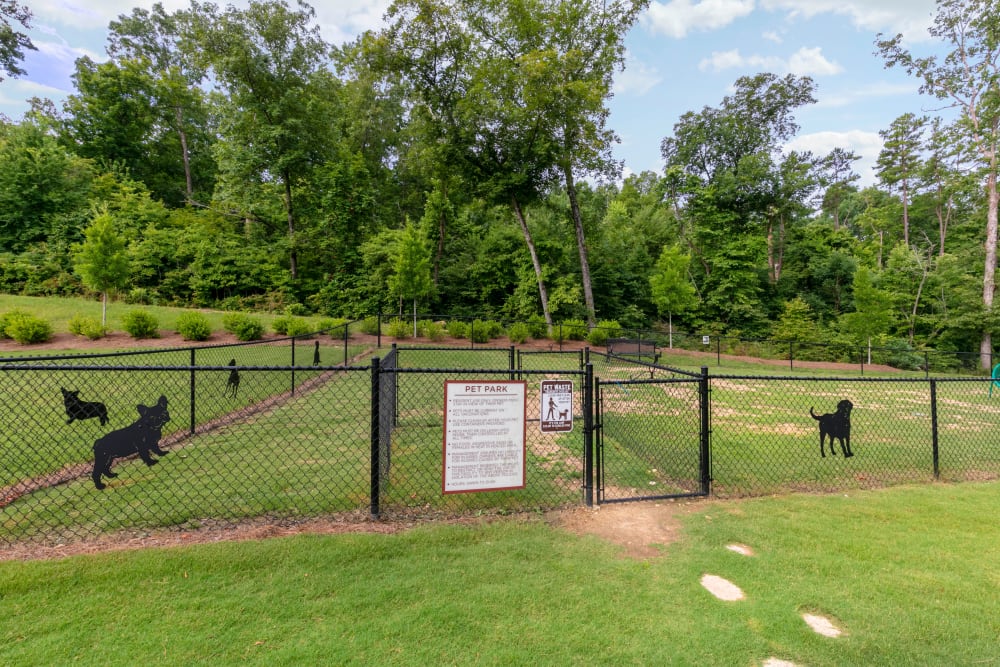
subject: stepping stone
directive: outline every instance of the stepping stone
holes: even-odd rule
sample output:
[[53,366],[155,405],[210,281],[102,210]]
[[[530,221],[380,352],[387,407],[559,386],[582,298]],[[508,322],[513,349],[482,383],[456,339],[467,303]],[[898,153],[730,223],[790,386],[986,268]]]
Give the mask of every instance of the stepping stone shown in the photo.
[[776,658],[772,656],[762,663],[762,667],[797,667],[797,665],[793,662]]
[[719,599],[725,601],[737,601],[745,598],[743,591],[737,586],[731,582],[719,576],[706,574],[701,579],[702,586]]
[[839,637],[843,632],[838,628],[828,619],[822,616],[811,614],[803,614],[802,618],[814,631],[826,637]]
[[731,544],[726,547],[729,550],[744,556],[753,556],[754,554],[753,550],[749,547],[745,545],[739,544]]

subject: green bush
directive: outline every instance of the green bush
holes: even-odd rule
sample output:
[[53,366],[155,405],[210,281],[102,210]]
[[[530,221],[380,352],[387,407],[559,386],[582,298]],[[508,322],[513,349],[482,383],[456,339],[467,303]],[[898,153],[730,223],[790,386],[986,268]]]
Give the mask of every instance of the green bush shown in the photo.
[[529,334],[532,338],[537,340],[546,339],[548,336],[548,328],[544,316],[537,314],[535,314],[529,317],[527,325],[529,329]]
[[562,322],[563,336],[570,340],[581,341],[586,339],[588,332],[588,328],[586,324],[583,320],[575,319],[569,319]]
[[363,319],[361,326],[362,333],[369,335],[377,335],[379,331],[379,316],[370,316]]
[[290,303],[284,309],[284,314],[291,316],[306,316],[310,314],[309,308],[303,304],[299,303]]
[[288,322],[286,328],[286,335],[294,337],[304,337],[315,332],[315,327],[306,319],[298,317],[291,317]]
[[465,321],[455,320],[448,323],[446,327],[448,334],[453,337],[459,339],[468,338],[469,326]]
[[589,333],[587,339],[590,345],[605,347],[609,338],[616,338],[621,336],[622,328],[620,324],[616,321],[600,321]]
[[420,335],[429,339],[435,342],[441,342],[446,334],[444,324],[430,320],[422,320],[418,322],[418,331]]
[[208,319],[204,314],[194,311],[189,311],[181,314],[177,317],[176,324],[176,329],[183,339],[187,341],[205,341],[211,336],[212,332],[211,326]]
[[520,344],[526,342],[530,335],[530,328],[528,324],[522,323],[515,323],[509,328],[508,335],[511,341],[511,342]]
[[228,313],[223,316],[223,326],[226,331],[232,334],[240,341],[244,342],[258,340],[263,337],[265,328],[259,319],[246,314],[238,313]]
[[470,332],[469,336],[473,343],[478,343],[483,344],[489,342],[490,338],[490,328],[488,322],[479,320],[474,320],[470,328]]
[[97,340],[105,336],[107,332],[105,328],[97,318],[84,316],[76,314],[69,320],[68,325],[70,333],[80,336],[84,336],[91,340]]
[[122,319],[122,327],[129,335],[136,339],[140,339],[155,338],[159,337],[158,327],[159,323],[156,317],[146,311],[140,310],[132,310],[125,314]]
[[347,334],[350,339],[350,331],[348,326],[349,320],[342,318],[322,318],[317,323],[316,330],[324,332],[333,338],[343,340],[346,327],[348,329]]
[[13,337],[7,332],[7,328],[13,320],[27,315],[27,313],[19,309],[15,309],[1,315],[0,316],[0,339],[9,339]]
[[412,323],[396,318],[388,322],[386,326],[387,335],[394,338],[408,338],[412,333]]
[[273,319],[271,326],[275,333],[283,336],[288,334],[289,327],[294,318],[288,315],[282,315]]
[[6,314],[0,324],[3,328],[5,337],[11,338],[22,344],[32,344],[46,342],[51,339],[53,330],[51,324],[47,321],[22,311],[13,311]]

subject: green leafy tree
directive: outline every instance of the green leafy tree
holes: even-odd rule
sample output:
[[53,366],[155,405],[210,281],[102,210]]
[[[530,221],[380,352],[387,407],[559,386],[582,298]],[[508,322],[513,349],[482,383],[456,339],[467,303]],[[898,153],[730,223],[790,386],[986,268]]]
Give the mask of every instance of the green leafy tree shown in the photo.
[[895,119],[888,130],[878,132],[884,141],[883,148],[878,157],[876,171],[881,182],[890,188],[898,187],[902,205],[903,240],[906,245],[910,245],[910,228],[909,209],[912,196],[913,183],[919,173],[921,160],[920,155],[923,146],[922,135],[927,122],[927,117],[919,117],[911,113],[906,113]]
[[417,337],[417,300],[433,293],[433,282],[431,276],[431,255],[426,243],[425,236],[419,228],[408,221],[399,238],[395,266],[395,274],[392,281],[393,292],[401,299],[411,299],[413,307],[413,336]]
[[[24,50],[38,50],[28,36],[14,27],[13,23],[18,23],[25,29],[31,28],[32,11],[25,5],[21,5],[14,0],[0,0],[0,67],[8,76],[17,77],[27,73],[18,65],[24,58]],[[5,77],[0,76],[0,82]]]
[[102,294],[102,326],[106,326],[108,292],[126,286],[129,274],[129,264],[126,243],[116,229],[113,216],[106,211],[98,213],[85,231],[85,241],[76,248],[74,255],[74,269],[87,287]]
[[841,319],[842,327],[859,342],[867,346],[868,363],[871,363],[871,355],[872,339],[887,333],[892,322],[892,306],[889,294],[877,287],[872,271],[863,265],[855,271],[852,286],[855,311],[843,315]]
[[783,311],[772,328],[771,335],[775,340],[794,342],[799,341],[808,342],[819,341],[822,337],[813,312],[808,303],[799,296],[784,304]]
[[[876,46],[888,67],[900,67],[921,81],[920,92],[932,95],[961,113],[962,139],[975,153],[986,193],[985,257],[983,276],[982,302],[985,312],[992,311],[996,289],[995,278],[997,262],[998,210],[1000,206],[1000,192],[997,181],[1000,174],[1000,107],[997,103],[997,81],[1000,76],[1000,42],[996,29],[1000,22],[1000,6],[990,0],[936,0],[936,13],[928,34],[942,42],[951,50],[941,55],[918,57],[904,47],[902,34],[887,38],[880,34]],[[989,371],[992,356],[992,333],[988,329],[983,331],[980,347],[980,366]]]
[[659,312],[668,314],[670,345],[672,349],[672,314],[683,312],[696,303],[696,292],[688,276],[690,256],[684,253],[679,246],[664,246],[649,279],[652,293],[652,299]]

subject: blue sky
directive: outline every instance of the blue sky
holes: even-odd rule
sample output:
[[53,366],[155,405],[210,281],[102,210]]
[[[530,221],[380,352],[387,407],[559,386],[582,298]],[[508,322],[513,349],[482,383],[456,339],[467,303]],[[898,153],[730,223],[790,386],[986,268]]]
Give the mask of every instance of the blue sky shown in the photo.
[[[928,41],[927,29],[934,13],[934,0],[654,0],[627,38],[628,59],[625,71],[617,75],[609,124],[622,138],[614,153],[630,172],[663,169],[658,146],[684,112],[719,105],[738,77],[763,71],[811,76],[817,83],[817,102],[796,114],[802,130],[787,148],[823,154],[838,146],[856,151],[864,159],[855,165],[864,185],[874,182],[871,167],[882,145],[878,133],[904,112],[936,114],[936,100],[917,95],[918,82],[897,70],[885,70],[880,59],[873,54],[876,33],[903,34],[912,50],[922,54],[940,46]],[[71,77],[75,59],[84,55],[103,61],[108,22],[138,6],[151,7],[152,1],[142,0],[31,0],[28,4],[34,15],[31,37],[39,51],[29,53],[23,65],[26,77],[0,81],[0,112],[18,121],[32,96],[47,97],[59,103],[73,92]],[[367,29],[379,28],[387,0],[334,0],[315,4],[317,20],[328,42],[339,44]],[[188,6],[188,0],[161,0],[168,12]]]

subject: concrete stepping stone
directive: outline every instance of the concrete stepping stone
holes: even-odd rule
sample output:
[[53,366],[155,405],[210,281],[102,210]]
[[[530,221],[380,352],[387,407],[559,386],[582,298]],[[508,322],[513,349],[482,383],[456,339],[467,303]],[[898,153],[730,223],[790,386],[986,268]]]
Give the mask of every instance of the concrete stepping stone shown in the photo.
[[770,657],[762,663],[762,667],[799,667],[793,662],[773,657]]
[[804,613],[802,616],[803,620],[817,633],[826,637],[837,637],[842,634],[842,630],[835,625],[827,618],[819,615]]
[[741,555],[750,557],[754,555],[753,550],[749,547],[745,545],[741,544],[730,544],[725,547],[729,550]]
[[702,586],[719,599],[725,601],[736,601],[743,600],[745,596],[742,590],[737,586],[731,582],[721,577],[714,575],[706,574],[701,579]]

